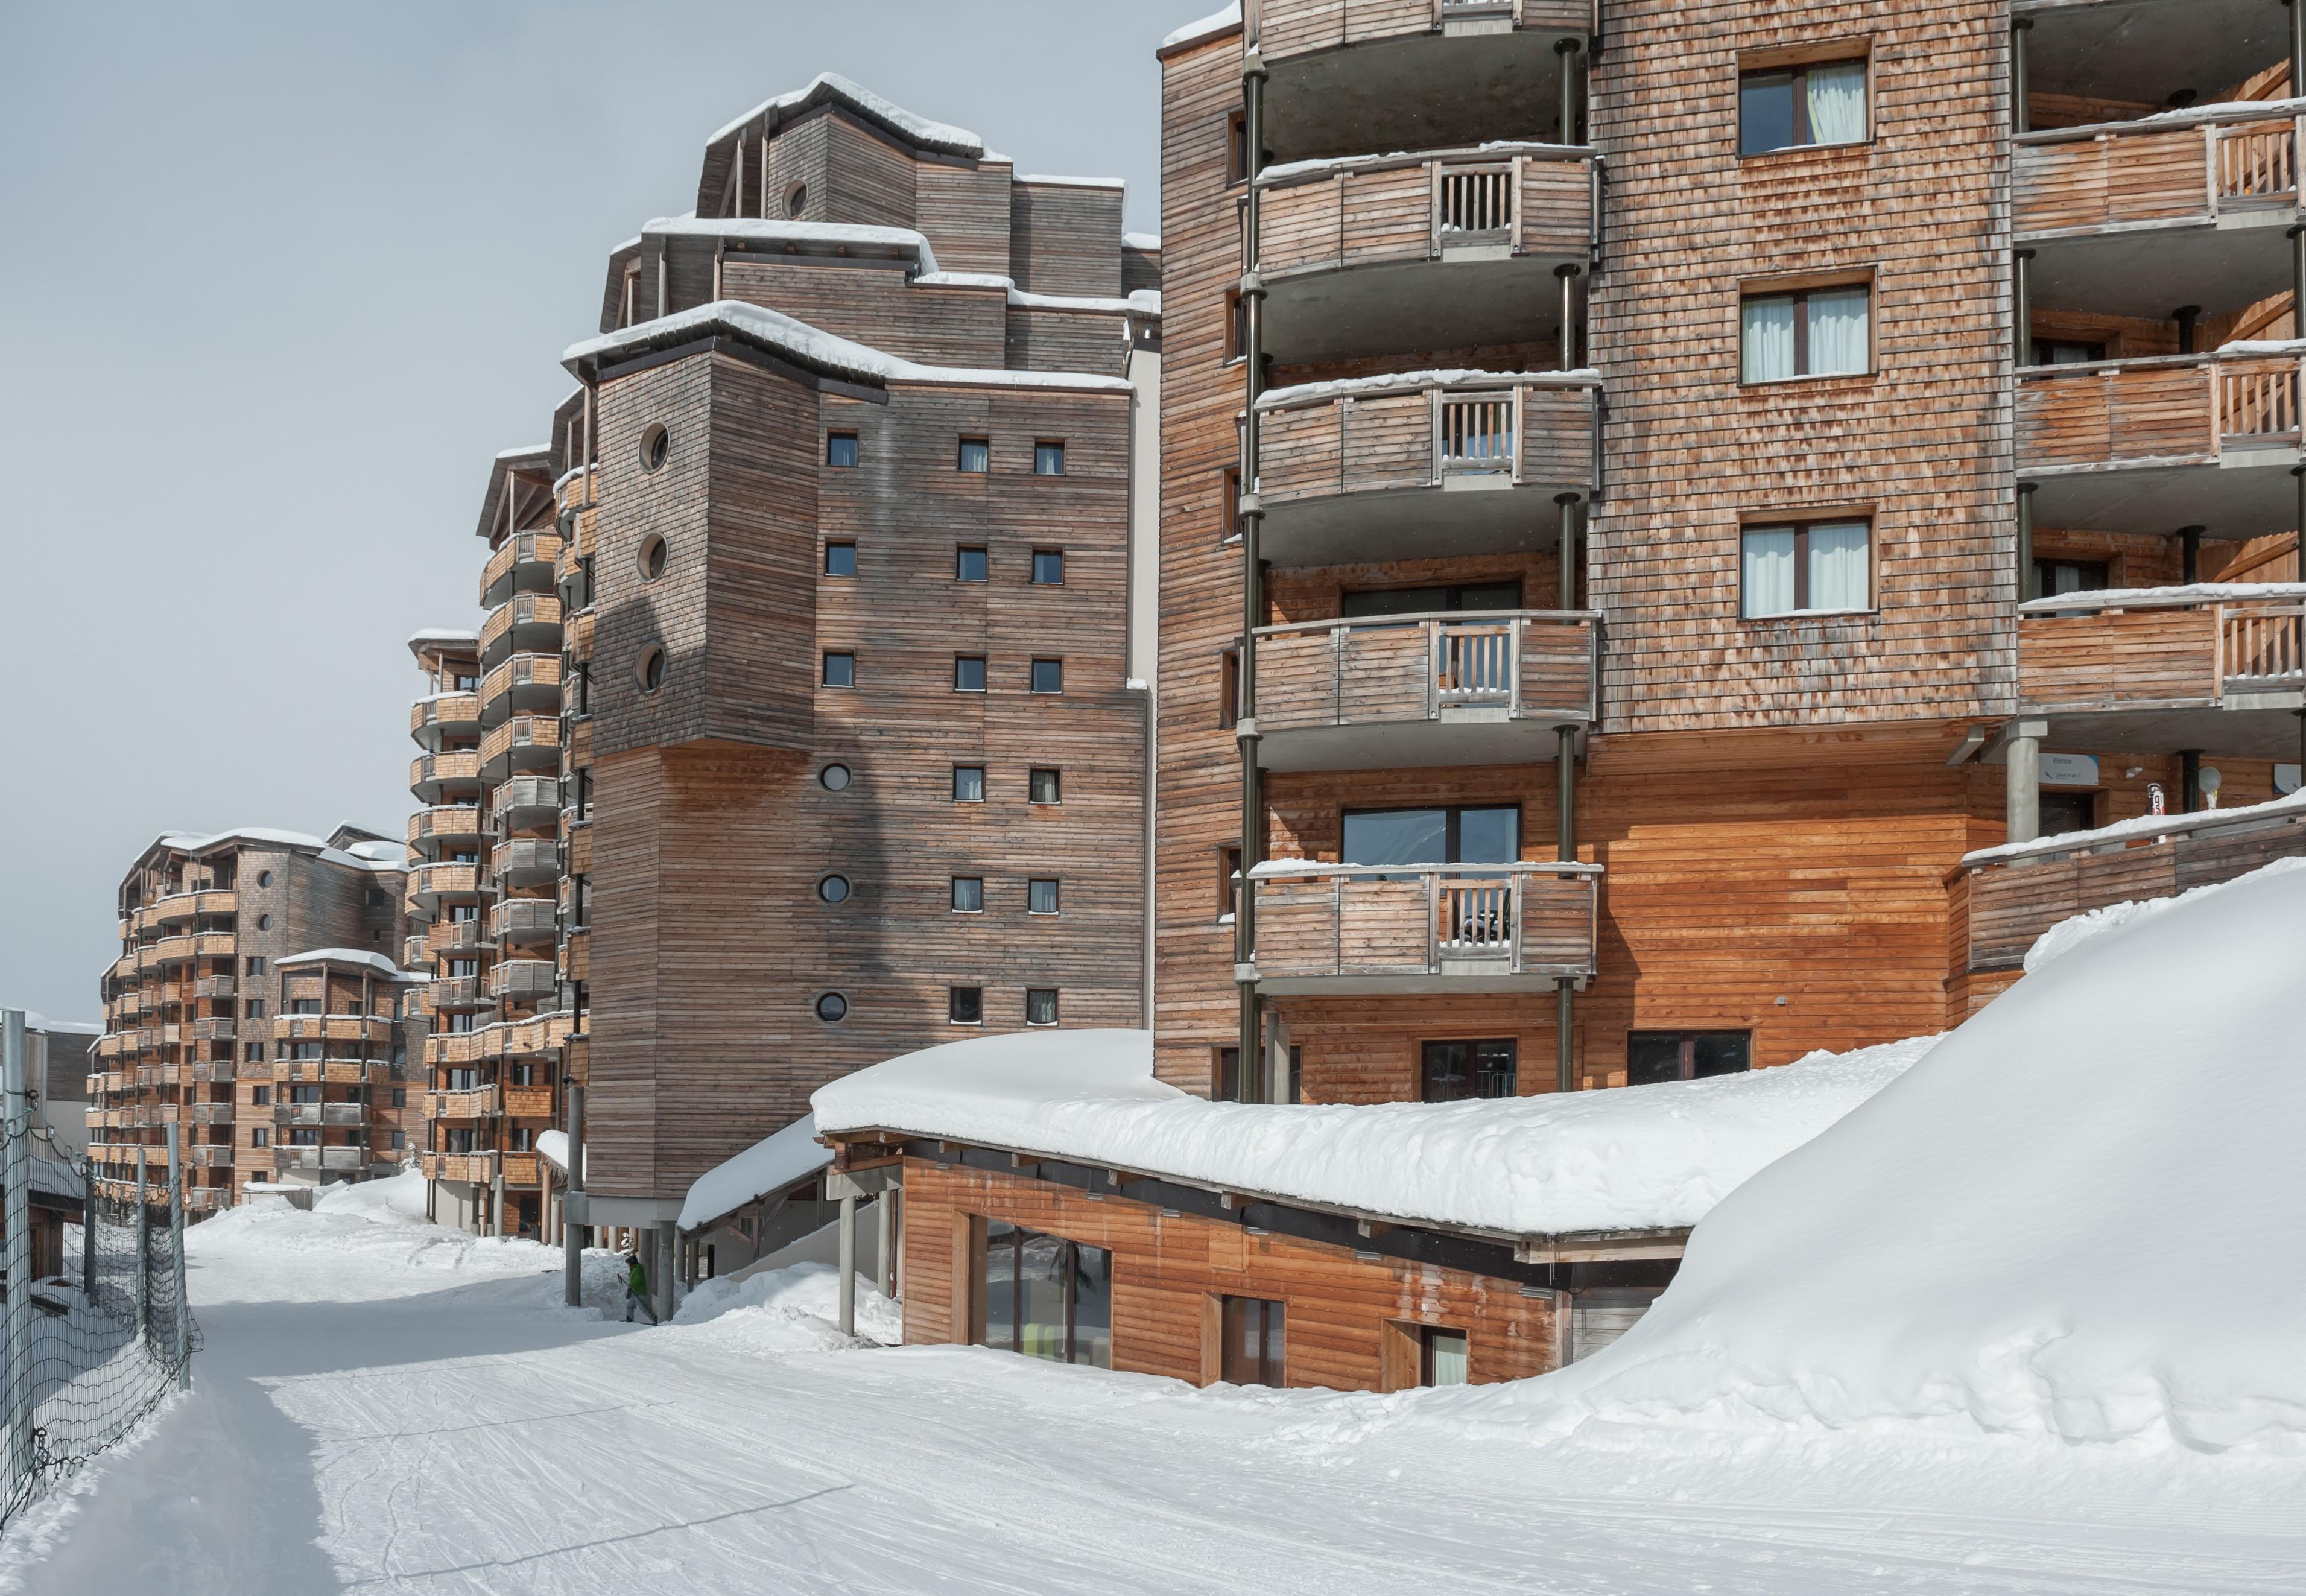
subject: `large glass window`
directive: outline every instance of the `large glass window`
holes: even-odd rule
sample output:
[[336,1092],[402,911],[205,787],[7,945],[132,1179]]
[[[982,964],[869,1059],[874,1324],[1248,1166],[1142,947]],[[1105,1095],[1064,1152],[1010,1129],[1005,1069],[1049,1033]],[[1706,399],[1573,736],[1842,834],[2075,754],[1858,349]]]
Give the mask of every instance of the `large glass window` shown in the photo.
[[1741,538],[1741,613],[1748,619],[1814,612],[1861,610],[1872,608],[1869,523],[1845,520],[1747,528]]
[[1427,1041],[1422,1045],[1422,1100],[1429,1102],[1514,1097],[1517,1087],[1517,1041],[1513,1038]]
[[1343,818],[1344,863],[1373,866],[1513,862],[1518,859],[1518,806],[1345,812]]
[[1636,1032],[1627,1037],[1628,1085],[1651,1084],[1742,1072],[1750,1069],[1750,1033],[1745,1031]]
[[1427,1387],[1467,1385],[1469,1375],[1468,1339],[1465,1332],[1437,1327],[1423,1327],[1421,1337],[1421,1384]]
[[1226,1297],[1222,1302],[1223,1342],[1221,1378],[1232,1384],[1279,1387],[1285,1384],[1285,1308],[1280,1301]]
[[1112,1310],[1111,1258],[1109,1250],[1029,1231],[1002,1221],[987,1220],[984,1268],[978,1282],[985,1328],[982,1344],[1055,1361],[1111,1368]]
[[1866,93],[1867,63],[1861,58],[1744,73],[1740,76],[1739,147],[1742,157],[1788,148],[1864,141],[1867,135]]
[[1782,293],[1748,294],[1741,300],[1740,381],[1754,384],[1811,376],[1864,373],[1871,370],[1870,286],[1862,284]]

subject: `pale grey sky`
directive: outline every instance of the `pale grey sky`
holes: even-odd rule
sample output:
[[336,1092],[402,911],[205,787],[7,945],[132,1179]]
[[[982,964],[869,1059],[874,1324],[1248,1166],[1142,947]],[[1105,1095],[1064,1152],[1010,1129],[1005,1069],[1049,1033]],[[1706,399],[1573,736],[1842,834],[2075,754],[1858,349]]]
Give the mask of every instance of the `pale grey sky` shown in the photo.
[[757,102],[835,69],[921,115],[968,127],[1026,169],[1125,177],[1131,227],[1157,229],[1157,39],[1215,0],[841,0],[837,4],[371,0],[367,4],[16,1],[0,9],[0,480],[5,480],[0,820],[15,863],[0,900],[0,1000],[73,1020],[98,1019],[98,976],[114,954],[113,890],[135,853],[162,830],[261,824],[320,832],[346,819],[398,835],[407,816],[406,711],[418,682],[403,639],[421,625],[476,625],[477,512],[492,453],[541,439],[568,382],[557,354],[596,328],[605,253],[647,218],[691,209],[703,140]]

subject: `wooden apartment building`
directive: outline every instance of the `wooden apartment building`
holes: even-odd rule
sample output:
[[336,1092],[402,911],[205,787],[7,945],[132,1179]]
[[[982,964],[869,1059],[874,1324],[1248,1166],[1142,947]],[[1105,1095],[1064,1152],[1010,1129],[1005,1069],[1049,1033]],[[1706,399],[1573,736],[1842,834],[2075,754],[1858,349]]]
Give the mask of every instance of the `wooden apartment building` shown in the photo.
[[[2302,730],[2301,444],[2300,12],[2260,0],[1251,0],[1163,44],[1164,376],[1154,994],[1157,1071],[1186,1089],[1251,1101],[1357,1104],[1490,1097],[1702,1077],[1945,1029],[2008,986],[2035,935],[2082,909],[2225,878],[2306,841],[2296,815],[2215,816],[2296,789]],[[843,1173],[904,1171],[907,1271],[934,1296],[909,1337],[983,1339],[961,1276],[997,1294],[1040,1247],[1088,1258],[1140,1306],[1104,1352],[1117,1369],[1388,1387],[1422,1378],[1400,1335],[1451,1335],[1456,1378],[1508,1378],[1563,1356],[1559,1322],[1593,1289],[1656,1290],[1679,1248],[1672,1239],[1425,1237],[1411,1216],[1300,1216],[1287,1236],[1237,1193],[1135,1192],[1144,1175],[935,1141],[845,1148]],[[2157,836],[2062,838],[2148,813],[2157,793],[2173,824]],[[963,1250],[964,1224],[995,1226],[1025,1263]]]
[[154,1186],[167,1180],[166,1128],[178,1125],[188,1215],[195,1218],[232,1204],[248,1182],[313,1184],[397,1172],[415,1130],[411,1045],[423,1027],[409,980],[395,964],[404,935],[402,844],[343,825],[325,838],[264,828],[161,836],[138,859],[118,891],[120,954],[101,979],[107,1026],[89,1054],[89,1155],[101,1198],[132,1200],[140,1151]]
[[1116,181],[1023,175],[978,141],[828,75],[745,115],[707,141],[692,217],[653,221],[609,256],[599,331],[565,356],[580,387],[553,414],[549,444],[498,457],[483,508],[483,626],[412,640],[429,687],[416,712],[410,961],[431,971],[431,1140],[423,1158],[444,1219],[553,1233],[559,1171],[534,1149],[581,1089],[586,1224],[664,1234],[696,1175],[799,1116],[817,1084],[890,1055],[987,1029],[1142,1023],[1154,462],[1159,340],[1158,247],[1123,236]]

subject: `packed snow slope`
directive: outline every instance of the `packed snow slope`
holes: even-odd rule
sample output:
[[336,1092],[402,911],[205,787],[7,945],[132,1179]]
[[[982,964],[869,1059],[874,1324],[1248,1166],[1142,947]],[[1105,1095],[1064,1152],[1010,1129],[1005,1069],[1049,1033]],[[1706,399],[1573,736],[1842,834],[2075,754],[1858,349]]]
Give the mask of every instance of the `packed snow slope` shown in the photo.
[[1856,1428],[1886,1421],[2080,1441],[2306,1455],[2306,873],[2270,868],[2117,922],[2046,961],[1868,1102],[1730,1194],[1694,1233],[1679,1276],[1653,1310],[1610,1350],[1526,1389],[1559,1425],[1607,1418],[1677,1426]]

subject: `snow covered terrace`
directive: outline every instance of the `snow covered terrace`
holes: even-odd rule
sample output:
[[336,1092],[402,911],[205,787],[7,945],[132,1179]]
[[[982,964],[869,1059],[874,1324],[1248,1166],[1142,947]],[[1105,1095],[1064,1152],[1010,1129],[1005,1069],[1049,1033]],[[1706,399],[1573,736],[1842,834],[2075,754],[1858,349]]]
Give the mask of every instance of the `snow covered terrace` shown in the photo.
[[1678,1257],[1689,1228],[1730,1190],[1885,1087],[1934,1044],[1926,1037],[1737,1076],[1574,1094],[1438,1104],[1263,1106],[1206,1101],[1153,1078],[1150,1033],[1133,1030],[1063,1030],[980,1037],[896,1058],[819,1088],[813,1097],[816,1131],[840,1149],[839,1168],[863,1168],[901,1154],[1012,1173],[1318,1240],[1448,1263],[1456,1247],[1509,1248],[1518,1266]]

